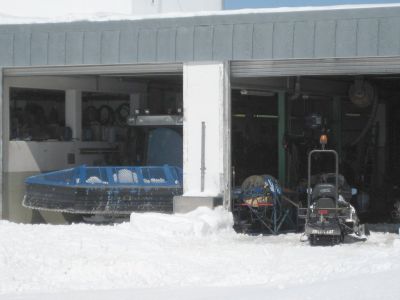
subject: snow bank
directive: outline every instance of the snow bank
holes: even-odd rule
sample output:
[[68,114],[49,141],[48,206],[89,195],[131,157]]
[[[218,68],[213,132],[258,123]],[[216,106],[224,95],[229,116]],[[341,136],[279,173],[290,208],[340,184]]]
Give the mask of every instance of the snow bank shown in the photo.
[[180,214],[170,215],[154,213],[141,214],[139,213],[132,213],[130,219],[130,223],[133,230],[140,233],[160,235],[167,237],[182,236],[193,237],[201,237],[221,233],[234,233],[233,228],[233,219],[232,214],[228,212],[221,207],[218,207],[214,210],[204,207],[200,207],[194,211],[187,214]]
[[285,234],[277,236],[250,236],[233,233],[231,214],[221,209],[211,210],[204,207],[190,213],[181,215],[143,214],[132,214],[130,222],[109,226],[99,226],[82,224],[64,225],[26,225],[0,221],[0,299],[32,299],[36,300],[59,299],[191,299],[294,299],[298,300],[320,298],[328,300],[337,299],[363,300],[368,299],[399,299],[400,289],[396,275],[400,273],[400,238],[398,234],[373,231],[368,241],[362,242],[348,238],[344,244],[332,247],[311,247],[306,243],[300,242],[300,234]]

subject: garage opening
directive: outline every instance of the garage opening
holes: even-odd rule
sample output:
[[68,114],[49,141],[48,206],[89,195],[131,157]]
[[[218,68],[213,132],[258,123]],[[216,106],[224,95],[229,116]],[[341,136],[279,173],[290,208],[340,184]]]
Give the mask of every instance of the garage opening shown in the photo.
[[234,184],[239,185],[246,178],[255,174],[270,174],[278,178],[278,151],[277,147],[278,139],[278,118],[277,97],[275,93],[266,91],[255,91],[242,89],[233,91],[231,96],[232,102],[232,164],[234,168]]
[[[174,67],[170,70],[161,68],[158,72],[145,69],[137,72],[117,71],[102,73],[92,69],[93,73],[79,72],[72,74],[61,69],[59,73],[37,73],[34,69],[16,74],[11,68],[4,78],[4,133],[4,163],[3,218],[17,222],[36,223],[40,222],[59,223],[79,221],[92,215],[89,214],[59,213],[49,210],[33,210],[22,207],[21,203],[25,193],[25,179],[33,175],[83,166],[92,167],[108,166],[120,171],[113,178],[121,184],[126,181],[123,175],[131,169],[119,169],[123,166],[132,167],[157,167],[170,166],[182,168],[182,129],[183,113],[181,68]],[[84,179],[86,183],[99,183],[107,174],[89,169],[93,174]],[[164,179],[153,170],[153,175],[146,175],[142,180],[150,182]],[[147,210],[155,210],[149,205]]]
[[[356,189],[356,194],[352,195],[350,201],[357,211],[362,221],[371,223],[398,221],[400,204],[400,183],[399,124],[398,115],[400,107],[399,102],[399,94],[400,74],[366,74],[354,76],[349,75],[272,77],[234,76],[232,81],[232,164],[235,176],[234,186],[238,191],[249,176],[267,174],[279,179],[285,195],[300,206],[306,205],[307,156],[310,151],[321,147],[320,136],[324,133],[328,138],[327,148],[336,150],[339,155],[339,173],[343,175],[349,186]],[[313,161],[312,174],[320,174],[334,171],[334,159],[317,157]]]

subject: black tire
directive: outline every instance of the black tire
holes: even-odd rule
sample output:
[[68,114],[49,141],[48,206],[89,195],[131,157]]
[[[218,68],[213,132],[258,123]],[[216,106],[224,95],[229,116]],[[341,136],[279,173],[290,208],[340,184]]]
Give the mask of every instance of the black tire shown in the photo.
[[98,111],[95,106],[90,105],[84,109],[82,119],[84,120],[85,124],[85,125],[89,125],[93,122],[98,122],[96,121],[100,118],[99,117]]
[[[113,125],[115,121],[115,115],[114,111],[110,106],[106,105],[103,105],[98,108],[97,116],[98,114],[98,120],[101,125]],[[103,117],[103,113],[105,112],[105,117]]]
[[119,126],[123,127],[127,126],[127,119],[129,118],[130,110],[130,105],[127,103],[123,103],[117,108],[115,112],[116,116],[116,122]]

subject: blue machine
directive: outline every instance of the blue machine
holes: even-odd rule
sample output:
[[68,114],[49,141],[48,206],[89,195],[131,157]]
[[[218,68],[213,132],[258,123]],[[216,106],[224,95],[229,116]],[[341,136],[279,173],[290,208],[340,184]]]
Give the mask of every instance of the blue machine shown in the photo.
[[[160,128],[146,130],[147,138],[145,159],[140,163],[146,166],[83,166],[31,176],[25,180],[26,192],[22,205],[28,208],[78,214],[103,215],[127,215],[134,211],[173,212],[173,197],[182,194],[183,190],[182,153],[183,149],[182,142],[182,135],[178,132],[169,128]],[[151,120],[152,116],[146,116]]]
[[90,167],[84,166],[32,176],[26,179],[26,192],[23,202],[23,206],[34,209],[83,214],[109,214],[120,215],[129,214],[133,211],[149,211],[172,212],[172,200],[174,196],[182,194],[182,168],[165,165],[160,167],[151,166],[139,167],[127,167],[123,166],[113,167]]

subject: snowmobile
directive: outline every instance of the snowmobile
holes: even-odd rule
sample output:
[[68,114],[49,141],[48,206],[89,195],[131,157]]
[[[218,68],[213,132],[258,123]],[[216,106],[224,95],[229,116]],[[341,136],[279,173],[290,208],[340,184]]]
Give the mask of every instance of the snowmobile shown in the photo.
[[[308,157],[308,171],[307,194],[307,207],[299,210],[299,218],[305,218],[305,224],[304,232],[308,239],[311,245],[334,245],[343,242],[345,235],[354,234],[358,237],[365,237],[365,225],[360,224],[360,221],[353,206],[349,202],[351,195],[356,194],[356,190],[350,191],[348,186],[343,176],[339,174],[338,159],[337,151],[325,149],[325,146],[327,138],[322,136],[321,139],[322,149],[314,150],[310,151]],[[319,178],[314,185],[312,185],[313,177],[311,173],[312,159],[315,155],[326,155],[328,154],[333,155],[335,159],[335,172],[322,174],[317,178]]]

